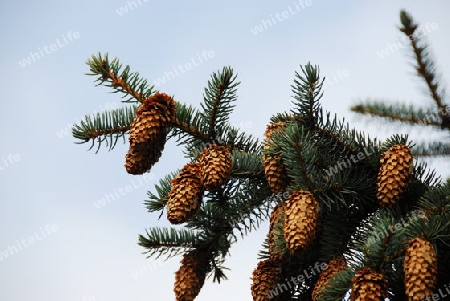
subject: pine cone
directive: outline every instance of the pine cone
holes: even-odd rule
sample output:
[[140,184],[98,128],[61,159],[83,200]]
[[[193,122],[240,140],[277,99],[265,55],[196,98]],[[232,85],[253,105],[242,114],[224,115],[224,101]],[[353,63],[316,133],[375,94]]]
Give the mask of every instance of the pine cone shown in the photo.
[[133,174],[142,174],[150,170],[153,165],[158,161],[164,148],[168,127],[175,118],[176,108],[176,102],[169,96],[162,93],[158,93],[146,99],[145,99],[141,106],[136,112],[136,116],[130,126],[130,138],[129,136],[130,147],[126,157],[126,161],[125,166],[128,173]]
[[[251,289],[251,293],[254,301],[269,301],[274,296],[270,293],[277,285],[281,279],[281,270],[280,263],[277,261],[269,258],[258,263],[257,268],[253,272]],[[277,292],[278,295],[278,289]]]
[[319,204],[311,193],[303,190],[294,191],[289,197],[285,204],[284,235],[287,247],[290,251],[291,254],[304,250],[312,244],[316,237],[319,221]]
[[270,257],[274,259],[280,260],[284,259],[283,258],[282,250],[275,244],[279,238],[284,236],[282,228],[283,228],[283,220],[280,221],[280,219],[284,218],[284,201],[280,201],[273,209],[270,218],[270,226],[268,238],[269,249]]
[[202,252],[196,251],[194,250],[184,255],[181,261],[181,265],[179,270],[175,274],[175,279],[174,290],[177,301],[192,301],[196,298],[200,291],[204,283],[205,278],[207,270],[207,260],[205,254]]
[[[286,169],[284,165],[283,160],[281,155],[274,155],[272,156],[263,154],[262,158],[266,179],[270,188],[273,193],[279,193],[285,191],[288,185],[288,177]],[[266,139],[262,147],[267,150],[272,148],[269,143],[272,139],[273,134],[277,131],[281,131],[287,124],[283,122],[276,122],[278,123],[269,124],[264,134]]]
[[226,182],[233,168],[233,164],[230,152],[227,147],[213,144],[209,147],[204,149],[200,155],[198,161],[201,166],[202,170],[202,176],[203,184],[206,190],[213,191],[218,189],[222,185]]
[[321,272],[313,290],[312,295],[312,299],[313,301],[317,301],[321,298],[321,294],[324,289],[328,287],[329,287],[328,283],[331,278],[332,278],[338,273],[345,269],[347,265],[345,261],[341,258],[338,257],[333,259],[328,263],[326,268]]
[[362,268],[356,272],[356,274],[352,281],[351,301],[359,301],[376,300],[383,301],[387,296],[387,281],[383,275],[370,268]]
[[408,146],[400,144],[392,146],[389,150],[382,154],[382,157],[380,161],[380,167],[377,179],[377,192],[376,196],[381,206],[387,206],[396,204],[406,190],[409,182],[409,175],[411,174],[413,167],[413,157],[411,151]]
[[432,296],[437,280],[437,256],[433,245],[427,240],[418,237],[410,240],[407,248],[406,248],[404,264],[405,280],[405,292],[409,300],[424,300],[428,296]]
[[203,191],[201,179],[201,169],[199,163],[191,163],[184,166],[180,172],[172,181],[172,187],[168,195],[167,210],[167,219],[173,224],[178,224],[186,222],[194,215],[201,205],[201,196]]
[[126,155],[126,162],[125,164],[126,170],[129,174],[138,175],[142,174],[150,170],[153,165],[158,162],[164,148],[164,145],[166,140],[166,136],[161,136],[153,140],[151,144],[143,143],[131,143],[129,149],[128,153]]

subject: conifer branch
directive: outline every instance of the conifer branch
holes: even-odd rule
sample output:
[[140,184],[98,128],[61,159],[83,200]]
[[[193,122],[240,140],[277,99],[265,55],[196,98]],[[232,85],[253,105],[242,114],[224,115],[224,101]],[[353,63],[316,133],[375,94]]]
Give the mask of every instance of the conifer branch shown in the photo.
[[165,255],[167,259],[183,253],[187,250],[193,249],[199,246],[202,243],[198,237],[198,233],[194,231],[181,228],[182,229],[168,228],[149,228],[146,232],[146,236],[142,235],[139,235],[139,245],[147,249],[146,254],[150,257],[156,255],[156,260],[161,256]]
[[323,95],[322,89],[325,78],[320,83],[319,66],[313,66],[309,63],[304,66],[300,66],[302,74],[295,72],[294,85],[291,85],[295,100],[291,102],[296,106],[296,110],[290,110],[296,115],[301,115],[305,122],[312,126],[316,124],[318,117],[318,111],[320,107],[319,101]]
[[429,190],[423,195],[419,202],[420,208],[432,214],[446,214],[444,213],[450,214],[450,182],[440,185]]
[[235,177],[251,178],[253,177],[264,178],[264,170],[262,165],[261,156],[260,152],[254,153],[249,153],[235,150],[237,151],[232,151],[233,167],[232,176]]
[[443,100],[445,97],[445,90],[439,88],[440,81],[436,71],[435,64],[432,60],[428,51],[428,47],[424,42],[421,35],[416,34],[416,31],[419,26],[414,21],[411,15],[403,10],[400,13],[400,20],[403,27],[398,28],[407,36],[411,44],[412,49],[416,59],[416,63],[415,67],[418,75],[424,79],[432,97],[436,104],[441,120],[442,128],[450,128],[450,117],[447,113],[447,106]]
[[153,86],[148,85],[147,80],[141,78],[138,72],[130,72],[130,67],[128,64],[122,71],[122,66],[117,57],[110,62],[107,52],[104,56],[100,53],[96,56],[94,55],[85,62],[90,68],[91,73],[87,73],[87,75],[98,76],[95,82],[100,82],[96,85],[104,85],[108,87],[111,87],[116,91],[112,93],[125,93],[125,95],[121,97],[126,99],[122,102],[131,103],[135,103],[137,102],[142,103],[147,98],[154,94]]
[[233,75],[233,70],[229,67],[224,67],[222,71],[214,72],[209,81],[204,93],[204,102],[200,104],[203,110],[201,114],[204,121],[208,126],[208,134],[211,139],[216,139],[216,130],[221,127],[227,124],[230,114],[235,106],[231,103],[236,100],[236,87],[241,83],[236,81],[236,75]]
[[[175,177],[179,172],[179,170],[170,173],[161,179],[160,179],[158,184],[155,185],[156,195],[150,191],[147,192],[148,200],[145,200],[144,203],[149,212],[159,211],[163,210],[167,203],[169,193],[172,187],[171,180],[175,178]],[[162,216],[162,211],[161,214]]]
[[92,140],[92,146],[88,149],[92,149],[96,142],[98,143],[97,152],[104,141],[111,151],[114,148],[119,138],[122,137],[125,144],[125,134],[127,134],[130,128],[130,125],[134,118],[137,106],[130,106],[132,107],[127,107],[111,110],[107,112],[98,113],[94,116],[86,115],[83,120],[81,120],[79,124],[75,124],[72,129],[72,134],[74,138],[82,140],[77,144],[85,143]]
[[350,267],[348,267],[336,274],[331,278],[329,279],[328,283],[321,292],[321,296],[320,301],[328,301],[345,300],[346,295],[348,292],[348,290],[351,286],[351,280],[355,273],[355,271]]
[[262,151],[265,154],[272,155],[276,154],[277,145],[281,146],[281,153],[288,172],[289,177],[294,180],[297,189],[306,189],[310,191],[314,191],[315,187],[310,177],[315,173],[314,168],[317,157],[317,151],[311,141],[310,136],[306,133],[304,128],[299,126],[297,123],[288,123],[284,130],[273,133],[273,141],[269,141],[270,148]]
[[370,101],[352,106],[351,109],[354,112],[364,114],[369,114],[375,117],[385,118],[389,120],[403,122],[415,125],[440,127],[442,123],[439,113],[430,108],[427,109],[417,108],[411,105],[407,105],[400,103],[388,104],[381,101]]
[[172,137],[177,137],[178,144],[187,144],[191,143],[195,140],[199,140],[203,143],[209,142],[209,138],[201,118],[200,119],[198,110],[189,105],[181,104],[177,102],[176,116],[169,134],[168,139]]
[[414,149],[414,156],[425,157],[448,156],[450,155],[450,143],[445,143],[437,141],[436,142],[424,143],[417,144]]

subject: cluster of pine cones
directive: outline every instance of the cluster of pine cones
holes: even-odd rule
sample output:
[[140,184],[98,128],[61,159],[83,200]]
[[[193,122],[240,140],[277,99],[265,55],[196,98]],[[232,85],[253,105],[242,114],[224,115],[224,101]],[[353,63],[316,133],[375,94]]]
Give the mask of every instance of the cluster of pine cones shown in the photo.
[[[318,235],[320,205],[311,192],[304,190],[295,190],[290,195],[287,200],[281,201],[274,207],[270,217],[270,227],[268,237],[269,251],[270,257],[260,262],[253,273],[251,290],[254,301],[263,301],[271,299],[270,291],[276,287],[282,278],[281,262],[286,259],[287,251],[292,255],[298,254],[310,247]],[[405,290],[409,300],[422,300],[426,297],[432,295],[437,277],[437,259],[435,251],[431,243],[424,238],[414,238],[409,243],[405,250],[404,270],[405,278]],[[382,155],[376,185],[377,191],[376,198],[381,207],[392,206],[401,200],[408,186],[413,168],[413,156],[408,146],[401,144],[393,146]],[[387,297],[388,285],[386,278],[379,272],[370,268],[362,268],[357,270],[352,282],[351,301],[382,300]],[[273,193],[284,192],[289,185],[287,170],[280,155],[263,155],[263,164],[268,185]],[[330,279],[347,267],[346,261],[339,257],[331,260],[320,274],[312,293],[312,301],[320,300],[321,292],[327,286]],[[265,133],[264,149],[282,148],[273,141],[273,134],[282,131],[287,124],[283,122],[277,122],[269,125]]]
[[[203,149],[199,157],[198,162],[186,164],[172,181],[172,187],[168,196],[167,209],[167,218],[173,224],[178,224],[186,222],[194,215],[201,205],[201,198],[204,190],[214,191],[223,185],[231,173],[233,165],[230,151],[227,147],[214,144]],[[136,112],[136,116],[131,124],[129,141],[130,145],[126,158],[125,166],[128,173],[133,174],[142,174],[149,171],[154,164],[158,161],[164,148],[169,127],[175,119],[176,109],[176,103],[173,98],[163,93],[158,93],[144,100]]]
[[206,148],[204,148],[199,157],[197,162],[188,164],[183,167],[180,172],[172,181],[172,187],[168,197],[167,208],[167,218],[173,224],[178,224],[186,222],[191,218],[200,207],[203,190],[214,191],[221,187],[227,180],[232,170],[233,164],[230,152],[227,147],[214,144]]
[[[233,164],[230,152],[227,147],[214,144],[202,151],[197,162],[186,164],[172,181],[172,187],[168,195],[167,210],[167,218],[173,224],[178,224],[186,222],[192,218],[201,205],[203,190],[213,191],[218,189],[226,182],[230,175],[232,170]],[[205,279],[208,261],[205,252],[194,250],[189,253],[185,254],[181,262],[180,268],[176,273],[176,278],[174,288],[177,301],[193,301],[200,291]]]
[[[201,205],[204,190],[214,191],[220,188],[229,179],[233,166],[230,150],[225,146],[213,144],[203,149],[199,156],[197,162],[186,164],[171,182],[172,186],[168,195],[167,208],[167,218],[171,224],[180,224],[189,221],[195,214]],[[129,150],[126,156],[125,168],[129,174],[142,174],[149,171],[154,164],[158,161],[164,148],[168,129],[175,119],[176,109],[176,103],[173,98],[163,93],[157,93],[145,100],[136,112],[136,116],[130,127]],[[174,292],[178,301],[192,301],[197,296],[204,282],[207,266],[207,253],[195,250],[184,255],[180,268],[176,273]]]
[[[291,255],[298,254],[310,247],[318,235],[320,208],[319,203],[311,192],[304,190],[294,190],[287,199],[277,204],[270,215],[270,230],[268,236],[270,258],[260,262],[253,273],[251,290],[253,299],[258,301],[269,300],[269,292],[278,284],[282,277],[281,262],[286,259],[286,248]],[[212,145],[203,149],[197,162],[186,164],[172,181],[167,204],[167,218],[173,224],[185,223],[195,215],[201,204],[203,192],[216,190],[222,186],[230,176],[233,166],[230,150],[226,146]],[[129,174],[142,174],[149,171],[159,159],[164,148],[168,129],[175,118],[176,104],[172,97],[162,93],[157,93],[143,102],[130,127],[130,147],[126,157],[125,167]],[[405,275],[405,289],[409,300],[422,300],[426,297],[432,295],[437,277],[437,256],[431,243],[424,238],[413,238],[405,249],[404,271]],[[407,145],[395,145],[382,154],[376,186],[377,190],[376,198],[382,207],[395,205],[402,197],[408,186],[413,166],[413,156]],[[180,268],[176,273],[175,288],[176,300],[190,301],[195,299],[203,284],[206,271],[206,254],[194,251],[184,255]],[[363,268],[357,271],[352,281],[352,289],[351,300],[376,300],[387,296],[387,281],[381,273],[369,268]],[[273,193],[285,192],[289,184],[289,177],[281,155],[263,155],[263,165],[268,185]],[[328,263],[326,268],[321,272],[312,294],[312,300],[320,300],[321,291],[328,285],[328,280],[348,266],[342,258],[335,258]],[[265,135],[264,149],[279,148],[273,140],[274,133],[282,131],[287,123],[277,122],[268,126]]]

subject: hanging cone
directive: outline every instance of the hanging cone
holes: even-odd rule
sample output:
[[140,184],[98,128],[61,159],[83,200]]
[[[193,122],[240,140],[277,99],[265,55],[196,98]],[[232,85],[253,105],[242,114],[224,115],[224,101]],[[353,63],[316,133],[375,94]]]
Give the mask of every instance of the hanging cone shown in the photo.
[[[152,141],[152,144],[140,143],[136,143],[130,144],[129,150],[126,156],[126,160],[125,165],[127,173],[135,175],[139,175],[144,173],[150,170],[153,165],[158,162],[163,150],[165,142],[166,141],[165,136],[160,136],[159,138]],[[153,145],[153,147],[150,146]]]
[[[273,193],[277,193],[284,192],[288,185],[288,177],[287,172],[282,159],[281,155],[274,155],[272,156],[263,154],[262,156],[264,169],[265,173],[266,179],[270,188]],[[269,143],[272,139],[273,134],[277,131],[281,131],[287,124],[283,122],[276,122],[278,123],[269,124],[264,134],[266,138],[262,147],[267,150],[272,148]]]
[[226,182],[233,168],[233,164],[230,152],[227,147],[213,144],[209,147],[204,149],[200,155],[198,161],[201,166],[202,170],[202,176],[203,184],[206,190],[213,191],[218,189],[222,185]]
[[284,237],[283,230],[284,206],[284,201],[279,202],[273,209],[270,218],[270,226],[268,238],[269,250],[270,257],[277,260],[282,260],[283,258],[282,249],[278,246],[276,244],[280,237]]
[[175,100],[166,94],[158,93],[146,99],[136,112],[136,116],[130,126],[130,135],[129,139],[130,145],[125,164],[126,169],[129,174],[142,174],[150,170],[153,165],[158,161],[160,157],[165,144],[168,127],[175,118],[176,108]]
[[356,274],[352,281],[351,301],[365,301],[369,300],[374,301],[383,301],[388,296],[387,291],[387,281],[383,275],[370,268],[362,268],[356,272]]
[[174,290],[177,301],[192,301],[196,298],[200,291],[204,283],[205,278],[207,270],[207,260],[205,254],[201,252],[194,250],[184,255],[181,261],[181,265],[179,270],[175,274],[175,279]]
[[303,190],[294,191],[289,197],[285,204],[284,235],[287,247],[291,254],[304,250],[311,245],[316,237],[319,221],[319,204],[311,193]]
[[[279,262],[270,258],[259,262],[256,268],[253,272],[251,289],[251,293],[254,301],[267,301],[271,300],[272,295],[271,290],[275,288],[281,279],[281,268]],[[276,293],[279,293],[278,289]]]
[[434,247],[429,241],[422,238],[413,238],[409,243],[405,253],[404,267],[405,277],[405,292],[409,301],[422,300],[426,300],[427,297],[431,297],[437,281],[437,256]]
[[396,204],[406,190],[409,182],[409,176],[413,169],[413,157],[411,151],[408,146],[400,144],[392,146],[389,150],[382,154],[382,157],[380,161],[380,167],[377,179],[377,192],[376,196],[381,206],[387,206]]
[[328,263],[326,268],[321,272],[313,290],[312,295],[312,300],[314,301],[318,301],[321,297],[321,293],[325,288],[329,287],[328,282],[331,278],[332,278],[338,273],[345,269],[347,265],[345,261],[341,258],[334,258]]
[[201,169],[199,163],[191,163],[184,166],[180,172],[172,181],[172,187],[168,195],[167,210],[167,219],[173,224],[178,224],[186,222],[194,215],[201,205],[201,197],[203,189],[200,176],[201,174]]

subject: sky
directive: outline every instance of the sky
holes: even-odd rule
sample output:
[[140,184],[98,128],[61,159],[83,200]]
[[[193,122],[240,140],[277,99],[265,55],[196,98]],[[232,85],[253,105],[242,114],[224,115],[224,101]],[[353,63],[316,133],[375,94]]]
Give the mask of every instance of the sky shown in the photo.
[[[158,180],[185,163],[180,147],[169,141],[159,162],[144,176],[128,176],[123,165],[128,145],[119,143],[113,151],[103,148],[96,154],[85,144],[75,144],[69,129],[86,115],[123,106],[120,96],[106,87],[96,87],[85,61],[94,54],[108,52],[111,59],[117,57],[161,91],[174,96],[177,101],[199,107],[205,86],[212,72],[231,65],[240,82],[236,107],[230,119],[231,123],[261,139],[272,114],[291,109],[292,85],[295,71],[309,62],[320,67],[321,76],[328,78],[322,101],[323,107],[372,137],[383,139],[395,133],[410,133],[411,140],[444,139],[449,137],[428,129],[403,127],[359,116],[350,111],[350,106],[360,99],[375,98],[426,106],[432,105],[420,80],[415,76],[409,49],[402,44],[397,26],[400,9],[405,8],[421,23],[445,86],[450,81],[449,1],[444,1],[297,1],[179,1],[163,2],[139,0],[87,1],[18,1],[2,0],[0,4],[0,29],[2,40],[0,85],[2,93],[0,158],[0,300],[16,301],[31,300],[59,301],[174,300],[173,285],[175,272],[179,267],[180,256],[164,261],[147,259],[136,239],[149,227],[170,225],[164,217],[158,220],[158,214],[148,213],[143,203],[148,190],[152,191]],[[197,300],[251,300],[250,277],[257,263],[257,255],[268,229],[268,222],[233,246],[226,262],[228,281],[218,284],[208,278]],[[428,164],[444,177],[450,176],[448,161],[434,158]],[[174,68],[194,61],[191,69],[176,73]]]

